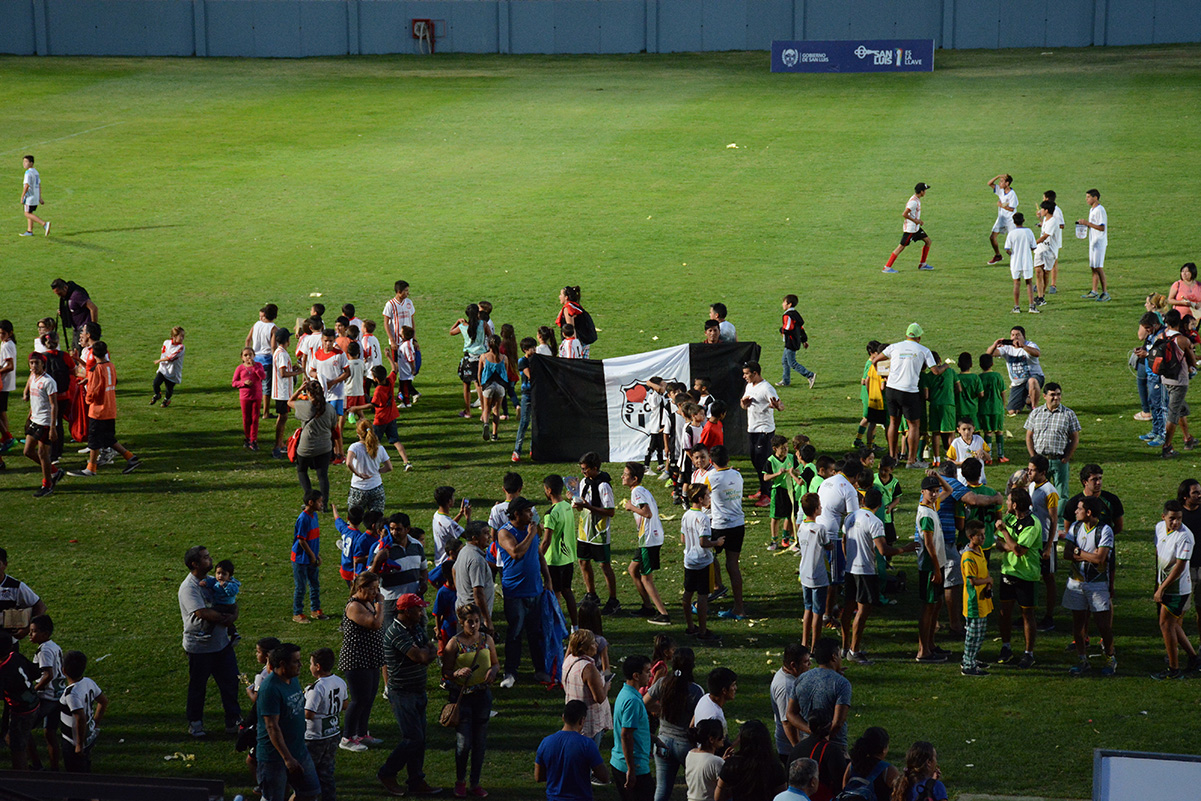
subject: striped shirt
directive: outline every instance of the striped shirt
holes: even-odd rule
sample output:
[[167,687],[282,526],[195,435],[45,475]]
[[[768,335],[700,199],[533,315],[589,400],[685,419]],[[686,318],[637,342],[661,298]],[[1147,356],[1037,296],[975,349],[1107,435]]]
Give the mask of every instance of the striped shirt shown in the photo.
[[406,593],[418,593],[425,566],[425,556],[422,544],[411,536],[404,546],[392,542],[391,534],[385,534],[380,540],[372,544],[368,559],[368,564],[373,563],[380,547],[387,547],[387,553],[383,563],[377,572],[381,574],[381,591],[385,601],[393,601]]
[[427,678],[428,666],[412,660],[406,655],[411,648],[423,648],[430,643],[424,624],[420,623],[411,628],[407,627],[397,618],[387,629],[384,640],[384,657],[388,670],[388,689],[403,692],[425,692]]
[[1032,411],[1025,424],[1025,429],[1033,433],[1033,446],[1036,453],[1052,458],[1061,459],[1067,449],[1072,433],[1081,431],[1081,427],[1075,412],[1062,404],[1053,411],[1044,405]]

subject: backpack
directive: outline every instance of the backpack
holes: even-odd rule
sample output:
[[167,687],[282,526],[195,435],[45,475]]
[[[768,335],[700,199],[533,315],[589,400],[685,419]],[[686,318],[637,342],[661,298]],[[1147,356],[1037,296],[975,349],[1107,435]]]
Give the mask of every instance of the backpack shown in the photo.
[[580,314],[575,316],[574,321],[576,336],[583,345],[591,345],[597,341],[597,333],[594,322],[589,313],[585,310],[581,309]]
[[[61,351],[45,351],[47,372],[55,382],[59,393],[67,393],[70,387],[71,377],[71,372],[68,367]],[[60,410],[60,415],[65,416],[65,410]]]
[[852,777],[847,783],[842,791],[834,797],[834,801],[888,801],[877,799],[874,787],[874,782],[890,765],[881,759],[867,777]]
[[35,688],[42,675],[42,671],[26,657],[17,651],[14,643],[14,650],[0,662],[0,677],[3,677],[3,699],[15,714],[25,715],[39,707],[40,700]]
[[1184,361],[1183,354],[1179,346],[1175,341],[1175,337],[1164,334],[1157,339],[1148,351],[1148,363],[1151,370],[1155,375],[1175,379],[1180,373],[1181,367]]

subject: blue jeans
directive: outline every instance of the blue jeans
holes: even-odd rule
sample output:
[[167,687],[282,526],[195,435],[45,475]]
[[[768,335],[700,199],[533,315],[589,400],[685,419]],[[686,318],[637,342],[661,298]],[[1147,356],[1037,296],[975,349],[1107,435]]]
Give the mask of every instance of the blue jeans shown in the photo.
[[1147,373],[1147,391],[1149,410],[1152,417],[1152,425],[1151,432],[1154,437],[1163,438],[1166,432],[1166,421],[1167,393],[1163,391],[1162,378],[1154,373]]
[[286,801],[289,797],[287,790],[289,783],[295,791],[297,799],[315,799],[321,797],[321,787],[313,761],[306,750],[301,753],[291,755],[300,763],[301,769],[293,774],[289,774],[284,761],[258,761],[257,766],[257,776],[262,793],[262,801]]
[[782,362],[782,383],[787,386],[790,382],[791,374],[790,370],[795,370],[807,379],[813,376],[813,372],[809,370],[797,361],[796,355],[797,351],[785,348],[783,351]]
[[680,770],[685,764],[688,753],[692,746],[687,742],[668,737],[662,737],[661,740],[665,746],[666,756],[661,756],[658,749],[653,749],[656,774],[655,801],[666,801],[670,799],[677,775]]
[[520,416],[514,449],[515,453],[521,454],[526,433],[529,428],[531,421],[531,410],[532,388],[522,392],[520,402]]
[[313,563],[304,564],[293,562],[294,585],[293,614],[298,615],[303,612],[303,604],[306,585],[308,585],[310,598],[310,606],[312,611],[321,611],[320,598],[320,584],[318,566]]
[[1149,382],[1150,378],[1144,360],[1139,360],[1136,373],[1136,380],[1141,409],[1145,414],[1151,411],[1149,404]]
[[523,632],[529,644],[535,672],[545,672],[545,662],[541,610],[538,597],[522,598],[504,597],[504,610],[507,626],[505,642],[504,673],[515,675],[520,665],[522,652],[521,640]]
[[263,382],[264,399],[269,401],[271,397],[272,383],[274,368],[272,355],[264,356],[259,356],[255,355],[255,361],[264,368],[265,378]]
[[423,767],[426,744],[426,718],[427,692],[406,692],[389,688],[388,697],[399,731],[399,741],[377,773],[377,777],[394,779],[402,768],[407,768],[409,787],[422,785],[425,778]]

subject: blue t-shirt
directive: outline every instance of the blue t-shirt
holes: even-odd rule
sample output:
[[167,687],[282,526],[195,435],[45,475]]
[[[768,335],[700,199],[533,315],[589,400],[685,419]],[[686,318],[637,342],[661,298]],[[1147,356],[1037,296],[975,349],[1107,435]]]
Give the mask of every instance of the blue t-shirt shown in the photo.
[[353,573],[354,546],[360,534],[358,529],[353,528],[340,517],[336,517],[334,522],[336,529],[340,536],[338,542],[340,553],[342,570]]
[[433,606],[433,613],[441,618],[440,630],[449,638],[455,634],[457,627],[456,604],[456,591],[444,584],[437,592]]
[[[369,531],[356,531],[352,546],[352,558],[360,558],[367,560],[371,551],[371,547],[379,541]],[[366,561],[354,565],[353,569],[356,574],[362,573],[367,571],[368,564]]]
[[238,579],[232,578],[224,585],[217,581],[215,577],[210,576],[206,580],[206,585],[213,591],[213,601],[214,605],[232,605],[237,604],[237,596],[240,590],[241,585]]
[[543,739],[536,752],[536,763],[546,769],[546,796],[549,801],[592,801],[593,796],[590,779],[592,769],[603,762],[599,749],[593,739],[573,731],[560,731]]
[[291,560],[298,564],[307,564],[311,561],[308,555],[299,542],[302,539],[306,540],[315,557],[319,555],[319,537],[320,531],[317,513],[310,514],[302,511],[298,517],[294,531],[294,538],[291,550]]
[[306,754],[304,696],[299,680],[295,678],[288,683],[273,672],[261,683],[256,703],[258,719],[256,757],[259,762],[282,762],[283,758],[270,741],[264,716],[278,715],[278,722],[285,744],[294,759],[302,759]]
[[957,504],[970,490],[968,486],[954,477],[942,476],[951,488],[951,495],[940,506],[938,511],[940,524],[944,539],[944,543],[949,546],[954,546],[957,536],[955,521],[955,511]]
[[523,394],[529,390],[531,385],[529,378],[526,377],[525,371],[529,366],[529,361],[528,357],[523,356],[518,359],[517,364],[518,371],[521,378],[521,389]]
[[633,745],[634,745],[633,764],[635,775],[642,775],[650,772],[650,753],[651,741],[649,725],[649,717],[641,694],[627,683],[622,688],[613,708],[613,724],[614,746],[611,752],[611,765],[620,773],[626,773],[629,768],[622,750],[621,735],[623,729],[629,728],[634,730]]
[[929,780],[916,783],[909,791],[906,797],[906,801],[917,801],[920,791],[925,790],[924,794],[920,796],[922,799],[929,798],[935,801],[944,801],[948,798],[945,787],[941,781],[933,780]]
[[504,596],[515,598],[533,598],[541,595],[543,587],[539,549],[539,538],[535,534],[519,530],[510,523],[506,523],[502,529],[512,535],[519,545],[527,537],[533,537],[533,541],[521,559],[515,559],[504,548],[498,548],[502,564],[501,585]]

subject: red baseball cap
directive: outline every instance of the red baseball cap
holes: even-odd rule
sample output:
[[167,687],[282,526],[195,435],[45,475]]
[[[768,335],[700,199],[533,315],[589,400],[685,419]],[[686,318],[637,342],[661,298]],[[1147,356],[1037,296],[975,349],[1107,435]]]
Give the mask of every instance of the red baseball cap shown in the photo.
[[415,593],[407,593],[402,595],[397,599],[396,604],[397,610],[401,610],[413,608],[425,608],[431,605]]

